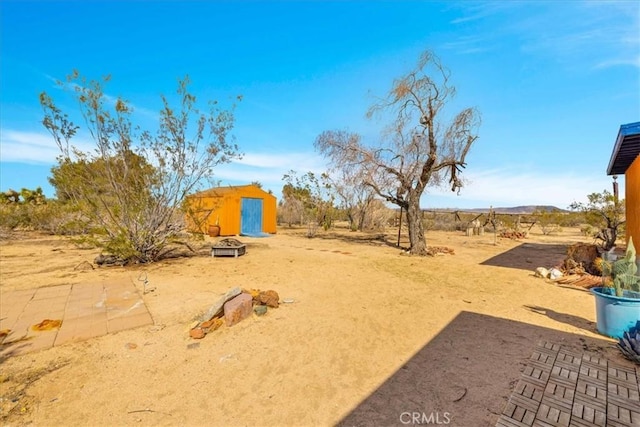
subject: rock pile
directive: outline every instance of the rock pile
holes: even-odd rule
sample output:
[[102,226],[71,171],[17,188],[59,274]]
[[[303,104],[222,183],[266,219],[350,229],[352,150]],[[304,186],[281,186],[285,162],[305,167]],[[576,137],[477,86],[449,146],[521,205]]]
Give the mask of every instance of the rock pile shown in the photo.
[[244,244],[240,241],[236,239],[232,238],[224,238],[226,239],[222,239],[216,243],[215,247],[238,247],[243,245]]
[[432,256],[440,256],[448,254],[452,255],[456,254],[455,253],[454,249],[448,247],[442,246],[428,246],[427,249],[427,255]]
[[261,291],[259,289],[243,290],[237,287],[230,290],[215,303],[209,309],[191,328],[189,333],[192,339],[201,339],[205,337],[207,333],[213,332],[219,328],[224,324],[229,327],[234,325],[250,316],[254,311],[256,315],[261,316],[267,313],[267,307],[278,308],[279,304],[279,296],[277,292],[273,290]]
[[500,238],[505,238],[515,240],[525,239],[527,236],[527,232],[519,231],[502,231],[499,235]]

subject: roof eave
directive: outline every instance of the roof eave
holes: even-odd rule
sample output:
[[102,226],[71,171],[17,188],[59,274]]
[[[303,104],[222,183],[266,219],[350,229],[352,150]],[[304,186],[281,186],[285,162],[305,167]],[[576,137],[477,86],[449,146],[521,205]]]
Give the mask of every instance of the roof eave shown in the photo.
[[[640,122],[628,123],[630,124],[621,125],[607,169],[607,175],[620,175],[625,174],[626,170],[630,165],[618,162],[618,158],[621,150],[627,141],[627,137],[639,136],[640,132]],[[633,142],[629,142],[630,145]]]
[[613,172],[614,167],[622,142],[624,138],[622,134],[622,126],[619,131],[609,163],[607,169],[607,175],[612,175],[617,174],[617,172]]

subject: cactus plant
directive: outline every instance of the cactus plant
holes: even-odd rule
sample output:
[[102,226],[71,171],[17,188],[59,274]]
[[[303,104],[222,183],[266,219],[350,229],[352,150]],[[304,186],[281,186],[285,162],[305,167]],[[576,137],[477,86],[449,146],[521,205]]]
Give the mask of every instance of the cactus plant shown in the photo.
[[623,337],[619,339],[618,347],[625,357],[634,362],[640,365],[640,321],[638,321],[635,326],[624,332]]
[[630,238],[625,257],[613,262],[603,261],[602,266],[603,282],[605,286],[614,288],[616,296],[621,297],[624,290],[628,290],[640,292],[640,276],[637,275],[638,268],[636,264],[636,252],[632,238]]

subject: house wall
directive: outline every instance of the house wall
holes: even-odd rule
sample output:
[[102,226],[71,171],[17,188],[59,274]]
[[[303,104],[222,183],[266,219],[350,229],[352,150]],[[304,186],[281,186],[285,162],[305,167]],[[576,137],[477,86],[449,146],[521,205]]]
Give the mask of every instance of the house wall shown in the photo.
[[626,236],[627,242],[632,235],[634,244],[637,250],[640,250],[640,154],[627,170],[625,174],[625,198],[626,220]]

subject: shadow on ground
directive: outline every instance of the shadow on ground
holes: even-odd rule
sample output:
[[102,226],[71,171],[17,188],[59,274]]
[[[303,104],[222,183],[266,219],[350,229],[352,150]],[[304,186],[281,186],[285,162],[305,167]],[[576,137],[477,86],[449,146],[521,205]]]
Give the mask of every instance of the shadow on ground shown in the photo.
[[[356,244],[376,245],[377,246],[383,245],[405,250],[409,248],[398,246],[397,237],[390,238],[386,234],[377,232],[360,232],[348,233],[328,231],[323,231],[325,232],[315,234],[312,238],[322,240],[339,241]],[[288,233],[302,237],[307,237],[307,229],[297,228],[288,228]]]
[[[29,347],[29,342],[21,342],[17,343],[12,341],[11,343],[0,343],[0,366],[9,359],[9,358],[20,354]],[[5,347],[9,347],[10,344],[12,346],[10,350],[4,351]],[[27,341],[26,339],[23,341]]]
[[495,256],[481,263],[483,265],[529,270],[533,271],[538,267],[550,268],[561,264],[567,255],[568,245],[556,244],[528,243],[524,243],[512,249]]
[[[505,406],[536,343],[542,341],[552,342],[580,351],[592,351],[621,363],[626,363],[614,346],[614,342],[602,339],[595,339],[528,324],[470,312],[461,312],[457,317],[382,384],[339,422],[338,426],[396,426],[437,423],[453,426],[494,426]],[[414,414],[418,414],[419,422],[413,422]]]
[[529,306],[525,305],[524,307],[532,312],[545,316],[558,322],[563,323],[591,332],[596,331],[596,323],[588,320],[582,317],[558,312],[544,307],[534,306]]

